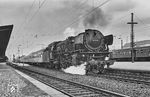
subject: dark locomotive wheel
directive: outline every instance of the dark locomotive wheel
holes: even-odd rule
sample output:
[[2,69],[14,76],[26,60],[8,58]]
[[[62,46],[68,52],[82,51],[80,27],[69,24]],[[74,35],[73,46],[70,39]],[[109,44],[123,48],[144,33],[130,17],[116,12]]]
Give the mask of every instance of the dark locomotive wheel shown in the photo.
[[100,73],[99,67],[97,65],[93,65],[92,68],[92,72],[96,74]]
[[90,67],[89,62],[86,66],[85,70],[87,75],[88,73],[89,75],[89,73],[91,70],[91,65]]
[[99,69],[99,74],[105,73],[104,72],[104,68],[100,68],[102,69]]
[[58,70],[61,69],[61,65],[60,62],[56,61],[54,63],[54,69]]
[[89,72],[89,70],[86,70],[85,74],[87,75]]
[[104,68],[105,64],[103,63],[104,64],[99,64],[99,73],[102,73],[100,74],[104,73],[105,68],[104,70]]
[[99,74],[104,73],[104,64],[99,64],[97,65],[91,64],[90,63],[86,65],[86,74],[92,73],[96,74]]

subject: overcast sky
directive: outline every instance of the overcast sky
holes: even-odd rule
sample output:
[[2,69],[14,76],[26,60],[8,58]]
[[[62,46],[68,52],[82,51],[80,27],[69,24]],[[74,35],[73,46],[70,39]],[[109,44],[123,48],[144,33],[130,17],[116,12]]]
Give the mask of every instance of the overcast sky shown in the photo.
[[136,41],[142,40],[146,40],[150,39],[150,12],[149,14],[150,8],[150,0],[107,0],[92,0],[0,0],[0,13],[1,11],[0,20],[0,25],[6,25],[13,24],[14,28],[8,45],[6,55],[10,57],[13,54],[18,54],[18,46],[21,51],[20,54],[28,54],[34,51],[45,47],[53,41],[62,40],[71,35],[76,35],[81,32],[88,28],[94,28],[99,30],[105,35],[112,34],[117,37],[114,39],[114,43],[112,48],[120,48],[120,41],[118,38],[121,37],[125,43],[130,41],[130,31],[131,33],[130,25],[127,24],[127,22],[131,21],[131,12],[135,13],[134,17],[134,21],[138,22],[138,24],[134,26],[135,38]]

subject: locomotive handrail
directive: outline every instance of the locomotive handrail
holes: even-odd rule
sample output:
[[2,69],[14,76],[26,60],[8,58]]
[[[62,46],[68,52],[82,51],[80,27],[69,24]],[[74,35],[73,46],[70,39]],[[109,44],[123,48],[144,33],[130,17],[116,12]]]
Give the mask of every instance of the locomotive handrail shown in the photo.
[[111,52],[80,52],[83,54],[109,54]]

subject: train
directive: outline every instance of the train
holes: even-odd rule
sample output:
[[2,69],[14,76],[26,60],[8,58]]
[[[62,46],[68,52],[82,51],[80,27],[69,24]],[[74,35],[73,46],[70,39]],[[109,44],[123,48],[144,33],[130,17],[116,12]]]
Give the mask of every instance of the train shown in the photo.
[[[144,46],[140,47],[134,47],[133,53],[134,51],[133,55],[134,53],[134,61],[140,61],[138,62],[143,61],[150,61],[150,46]],[[131,61],[132,60],[131,56],[132,58],[132,52],[131,54],[132,50],[131,48],[125,48],[127,49],[123,49],[113,50],[111,55],[112,57],[111,58],[117,61]]]
[[86,73],[103,73],[105,69],[105,66],[110,67],[108,66],[113,65],[114,61],[115,60],[111,60],[109,57],[111,53],[109,49],[109,46],[113,44],[113,36],[112,34],[105,36],[98,30],[92,29],[86,29],[85,31],[75,36],[71,36],[66,39],[62,41],[55,41],[51,43],[45,48],[35,52],[33,52],[30,54],[19,59],[20,62],[47,68],[60,70],[61,69],[65,69],[71,66],[76,66],[82,64],[86,62]]

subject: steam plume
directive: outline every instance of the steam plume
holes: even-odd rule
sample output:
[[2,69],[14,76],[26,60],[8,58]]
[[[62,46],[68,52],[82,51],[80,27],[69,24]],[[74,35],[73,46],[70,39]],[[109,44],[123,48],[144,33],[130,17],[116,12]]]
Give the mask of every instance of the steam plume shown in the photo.
[[65,38],[69,37],[70,36],[75,36],[75,29],[74,28],[68,27],[68,29],[67,27],[63,33]]
[[83,25],[86,27],[94,27],[99,26],[104,27],[108,25],[109,23],[107,14],[106,16],[103,11],[99,8],[99,9],[94,10],[94,11],[83,19]]

